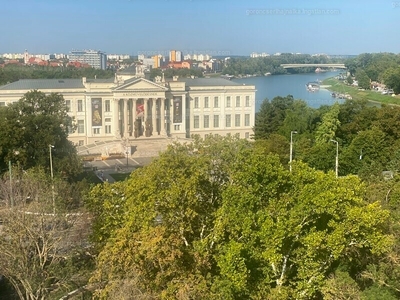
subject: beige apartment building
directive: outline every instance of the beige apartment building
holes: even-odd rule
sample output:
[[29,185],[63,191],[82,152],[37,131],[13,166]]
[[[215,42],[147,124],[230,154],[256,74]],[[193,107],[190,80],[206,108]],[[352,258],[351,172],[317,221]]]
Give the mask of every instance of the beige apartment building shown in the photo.
[[27,91],[38,90],[47,94],[52,93],[59,93],[63,95],[70,114],[74,119],[77,129],[69,134],[69,139],[77,145],[86,145],[96,142],[107,141],[119,139],[128,140],[140,139],[144,137],[152,138],[165,137],[189,138],[196,133],[203,137],[208,134],[230,135],[236,135],[242,138],[250,138],[253,129],[255,116],[255,86],[239,84],[226,79],[218,78],[175,78],[169,82],[157,77],[155,81],[130,75],[116,74],[115,78],[107,79],[32,79],[20,80],[0,87],[0,107],[18,101]]

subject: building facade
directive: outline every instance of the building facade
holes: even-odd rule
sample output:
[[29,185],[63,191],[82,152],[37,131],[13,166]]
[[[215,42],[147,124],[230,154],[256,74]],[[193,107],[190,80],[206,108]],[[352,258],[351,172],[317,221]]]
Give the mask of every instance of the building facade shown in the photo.
[[182,79],[176,78],[170,81],[165,81],[160,78],[152,81],[139,77],[116,76],[111,79],[38,79],[20,80],[0,87],[0,106],[8,105],[21,99],[26,92],[33,90],[39,90],[47,94],[56,92],[63,95],[70,114],[74,119],[76,130],[69,135],[69,139],[77,145],[87,145],[95,142],[119,139],[139,139],[143,137],[170,137],[189,138],[196,133],[203,137],[209,134],[234,135],[243,138],[250,138],[254,126],[255,112],[255,86],[239,84],[222,78],[193,78]]
[[68,58],[70,62],[74,62],[76,61],[82,63],[86,63],[90,65],[92,67],[96,69],[106,69],[107,65],[107,57],[105,53],[100,51],[92,50],[85,50],[81,51],[73,50],[68,56]]

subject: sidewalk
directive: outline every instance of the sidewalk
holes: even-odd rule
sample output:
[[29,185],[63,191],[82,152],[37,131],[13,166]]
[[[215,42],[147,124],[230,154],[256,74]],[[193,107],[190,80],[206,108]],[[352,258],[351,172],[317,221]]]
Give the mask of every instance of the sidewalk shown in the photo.
[[95,171],[96,176],[101,180],[104,182],[113,183],[116,181],[114,179],[111,175],[110,177],[110,172],[101,170],[99,171]]

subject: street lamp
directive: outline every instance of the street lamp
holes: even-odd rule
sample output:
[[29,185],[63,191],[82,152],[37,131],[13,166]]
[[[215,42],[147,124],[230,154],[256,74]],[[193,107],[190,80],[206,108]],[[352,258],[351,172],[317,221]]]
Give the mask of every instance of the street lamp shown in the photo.
[[50,167],[51,174],[52,186],[52,194],[53,210],[53,214],[55,214],[55,202],[54,185],[53,169],[52,156],[52,148],[54,148],[54,146],[50,144],[49,145],[49,149]]
[[336,179],[338,176],[338,148],[339,146],[338,141],[332,139],[331,142],[337,143],[336,144],[336,156],[335,167]]
[[297,131],[291,131],[290,138],[290,159],[289,163],[290,173],[292,170],[292,166],[293,150],[293,134],[297,134]]
[[126,147],[126,166],[128,169],[129,164],[128,166],[128,158],[129,152],[128,151],[128,147]]

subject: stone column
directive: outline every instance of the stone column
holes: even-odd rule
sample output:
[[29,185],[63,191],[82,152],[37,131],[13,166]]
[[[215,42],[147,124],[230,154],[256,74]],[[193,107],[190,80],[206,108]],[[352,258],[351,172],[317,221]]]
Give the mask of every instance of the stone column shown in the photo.
[[166,133],[165,114],[165,98],[160,98],[160,135],[164,136],[168,135]]
[[121,136],[121,134],[119,126],[119,99],[113,99],[113,121],[112,126],[113,126],[112,130],[115,132],[115,136],[120,138]]
[[145,98],[143,99],[144,103],[144,134],[146,137],[150,136],[150,133],[148,128],[149,124],[148,109],[148,98]]
[[123,107],[124,111],[124,138],[128,138],[129,135],[128,130],[128,100],[126,97],[124,100],[124,109]]
[[153,98],[152,101],[152,117],[151,115],[152,123],[152,136],[156,136],[157,128],[157,124],[156,107],[156,103],[157,99],[155,98]]
[[133,136],[136,137],[135,133],[136,127],[135,128],[136,124],[136,101],[137,99],[135,98],[133,99],[132,100],[132,106],[131,110],[132,118],[132,122],[131,129],[132,127]]

